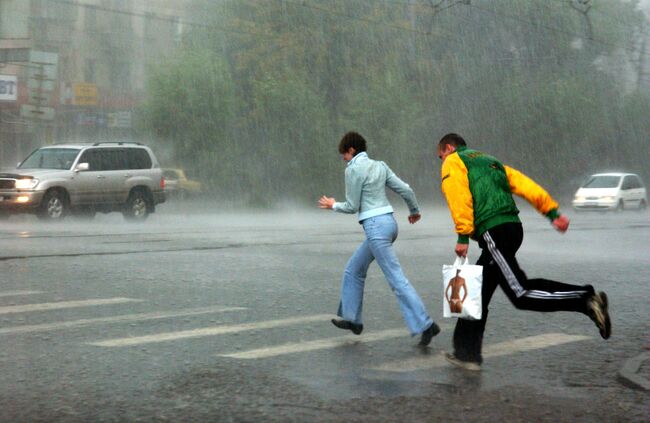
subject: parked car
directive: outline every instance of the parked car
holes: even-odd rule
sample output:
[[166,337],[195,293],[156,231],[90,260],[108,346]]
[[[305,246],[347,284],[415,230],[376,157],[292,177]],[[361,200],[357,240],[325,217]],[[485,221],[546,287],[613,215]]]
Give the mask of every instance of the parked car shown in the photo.
[[180,198],[197,195],[201,192],[202,186],[200,182],[188,178],[184,170],[180,168],[163,168],[163,174],[166,183],[165,190],[170,197],[177,196]]
[[575,210],[614,210],[621,211],[625,209],[639,209],[644,210],[647,206],[647,195],[645,186],[638,175],[629,173],[602,173],[590,176],[582,186],[577,190],[572,203]]
[[96,212],[120,211],[127,219],[142,220],[155,211],[155,205],[165,202],[164,181],[161,169],[151,149],[138,143],[116,142],[101,142],[92,144],[63,144],[41,147],[33,152],[13,170],[7,173],[0,173],[0,214],[6,216],[12,213],[30,212],[45,220],[60,220],[71,214],[93,218]]

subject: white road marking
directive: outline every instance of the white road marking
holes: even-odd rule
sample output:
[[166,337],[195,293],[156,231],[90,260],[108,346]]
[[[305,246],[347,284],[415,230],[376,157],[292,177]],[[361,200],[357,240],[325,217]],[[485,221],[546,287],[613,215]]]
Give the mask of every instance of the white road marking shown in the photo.
[[[592,337],[579,335],[571,335],[560,333],[548,333],[485,346],[483,349],[483,358],[495,357],[539,349],[590,339]],[[450,365],[442,355],[434,355],[436,356],[415,357],[410,359],[388,362],[376,367],[371,368],[377,370],[393,372],[408,372]]]
[[315,315],[250,323],[218,326],[202,328],[191,330],[161,333],[152,335],[122,338],[88,343],[90,345],[106,347],[122,347],[152,343],[158,343],[183,339],[212,336],[253,330],[264,329],[316,321],[326,321],[332,316],[327,313],[322,315]]
[[137,302],[140,302],[144,300],[125,298],[119,298],[98,299],[90,300],[67,301],[47,303],[41,303],[22,305],[8,306],[0,307],[0,314],[8,314],[28,312],[53,310],[69,308],[73,308],[103,305]]
[[372,333],[364,334],[360,336],[354,335],[349,335],[337,337],[294,343],[288,343],[279,346],[255,349],[236,353],[224,354],[219,354],[219,356],[242,359],[253,359],[264,358],[288,354],[335,348],[347,345],[377,341],[399,337],[407,337],[409,332],[405,329],[391,329]]
[[16,296],[29,295],[40,294],[44,292],[42,291],[33,291],[26,290],[22,291],[12,291],[0,292],[0,297]]
[[242,307],[225,307],[216,306],[212,307],[206,307],[166,312],[158,312],[115,316],[96,318],[32,325],[25,325],[12,327],[0,328],[0,335],[50,331],[88,326],[96,324],[119,323],[124,322],[143,321],[170,318],[231,311],[246,310]]

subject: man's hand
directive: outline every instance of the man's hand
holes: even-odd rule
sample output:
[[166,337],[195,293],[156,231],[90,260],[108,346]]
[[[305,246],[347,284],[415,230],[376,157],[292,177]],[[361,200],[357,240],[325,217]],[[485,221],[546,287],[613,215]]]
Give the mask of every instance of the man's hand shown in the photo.
[[408,216],[408,220],[410,224],[414,224],[420,220],[421,218],[421,214],[419,213],[411,215]]
[[324,195],[318,200],[319,208],[324,209],[332,209],[335,202],[336,202],[334,198],[327,197]]
[[569,226],[570,221],[569,220],[565,215],[560,215],[560,216],[553,220],[552,224],[555,229],[562,233],[566,232]]
[[469,248],[469,244],[465,244],[457,243],[455,249],[455,253],[460,257],[467,257],[468,250]]

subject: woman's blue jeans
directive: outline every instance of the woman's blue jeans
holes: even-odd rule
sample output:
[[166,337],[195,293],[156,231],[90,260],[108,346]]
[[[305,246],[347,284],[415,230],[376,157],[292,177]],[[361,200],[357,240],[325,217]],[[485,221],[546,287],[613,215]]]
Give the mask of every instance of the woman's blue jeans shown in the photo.
[[392,245],[398,234],[398,227],[392,213],[366,218],[362,223],[367,239],[359,246],[347,263],[342,280],[341,299],[338,315],[345,320],[358,324],[362,324],[362,310],[364,286],[368,268],[375,258],[397,298],[403,317],[411,335],[419,334],[429,327],[433,322],[427,312],[421,299],[404,274]]

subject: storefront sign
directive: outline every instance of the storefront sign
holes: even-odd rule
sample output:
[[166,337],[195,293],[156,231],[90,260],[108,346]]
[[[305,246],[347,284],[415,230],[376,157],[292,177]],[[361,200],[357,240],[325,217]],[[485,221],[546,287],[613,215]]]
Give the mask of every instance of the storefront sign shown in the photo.
[[93,106],[97,105],[97,87],[95,84],[85,83],[74,83],[73,86],[73,105],[80,105]]
[[22,117],[30,119],[53,120],[55,116],[55,109],[51,107],[39,107],[32,105],[26,104],[21,105],[21,111],[20,113]]
[[16,101],[18,96],[17,91],[18,91],[17,78],[15,75],[0,75],[0,101]]
[[76,114],[74,119],[77,126],[83,126],[106,127],[107,125],[107,121],[106,114],[102,112],[81,112]]
[[117,112],[107,113],[107,127],[124,128],[131,128],[132,124],[132,117],[130,111],[121,111]]

